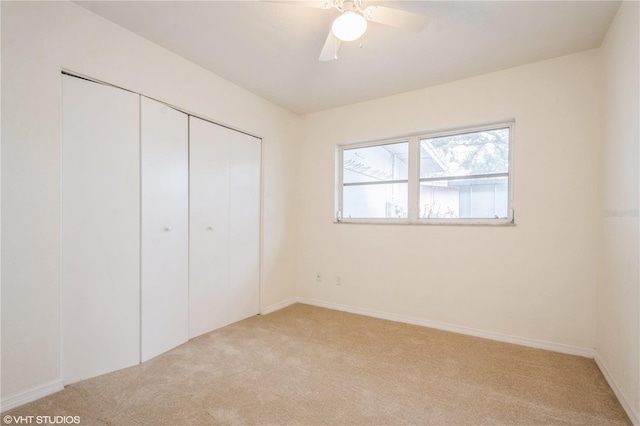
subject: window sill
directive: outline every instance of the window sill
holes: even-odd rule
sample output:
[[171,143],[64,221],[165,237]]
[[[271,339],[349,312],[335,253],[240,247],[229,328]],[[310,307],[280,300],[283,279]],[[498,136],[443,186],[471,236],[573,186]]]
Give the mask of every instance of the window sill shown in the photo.
[[334,220],[334,224],[352,224],[385,225],[406,225],[429,226],[505,226],[509,227],[516,226],[514,219],[502,218],[504,219],[424,219],[420,220],[398,219],[350,219]]

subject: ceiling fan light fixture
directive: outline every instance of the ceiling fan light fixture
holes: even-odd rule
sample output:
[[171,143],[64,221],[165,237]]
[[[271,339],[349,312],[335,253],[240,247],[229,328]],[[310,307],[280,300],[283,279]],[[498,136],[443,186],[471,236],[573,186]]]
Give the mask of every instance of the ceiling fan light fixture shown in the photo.
[[337,38],[343,41],[353,41],[361,37],[367,29],[367,22],[363,16],[357,13],[350,11],[346,11],[337,18],[336,18],[332,25],[332,32]]

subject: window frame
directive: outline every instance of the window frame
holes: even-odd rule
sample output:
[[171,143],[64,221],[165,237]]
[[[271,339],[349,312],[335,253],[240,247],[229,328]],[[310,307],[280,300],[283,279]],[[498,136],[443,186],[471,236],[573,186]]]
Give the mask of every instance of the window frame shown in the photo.
[[[469,225],[510,226],[515,225],[513,201],[514,151],[515,119],[481,125],[461,127],[440,131],[415,133],[404,136],[351,143],[340,144],[336,145],[336,164],[335,207],[334,223],[355,224],[390,224],[413,225]],[[485,131],[495,130],[509,128],[509,143],[507,182],[508,187],[507,194],[508,201],[507,212],[507,217],[499,218],[419,218],[420,206],[420,182],[424,180],[420,178],[420,140]],[[344,189],[345,185],[343,181],[343,155],[345,150],[379,146],[408,142],[408,207],[407,218],[342,218]],[[463,176],[465,177],[481,178],[485,175]],[[492,177],[496,174],[487,174],[486,177]],[[438,180],[447,180],[446,176]],[[430,180],[436,180],[431,178],[424,178]]]

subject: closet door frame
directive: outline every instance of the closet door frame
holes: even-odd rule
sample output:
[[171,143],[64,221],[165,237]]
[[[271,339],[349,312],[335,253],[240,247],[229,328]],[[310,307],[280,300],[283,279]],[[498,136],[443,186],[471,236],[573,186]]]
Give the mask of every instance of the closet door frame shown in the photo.
[[[142,319],[143,275],[142,267],[143,263],[142,244],[143,246],[142,199],[142,143],[141,112],[144,96],[126,89],[85,76],[64,70],[62,74],[63,79],[67,78],[78,79],[86,83],[114,90],[119,90],[137,98],[137,114],[135,119],[138,123],[137,144],[128,144],[129,148],[135,145],[135,156],[137,179],[135,187],[137,202],[135,215],[137,227],[135,232],[126,231],[127,235],[135,236],[137,251],[126,256],[130,259],[135,258],[137,286],[134,299],[130,299],[127,305],[136,304],[135,324],[126,327],[118,331],[118,337],[135,335],[135,344],[128,344],[128,354],[124,362],[120,359],[115,363],[101,363],[100,367],[91,371],[76,375],[68,375],[65,371],[70,342],[68,338],[69,332],[65,328],[65,324],[71,321],[65,317],[65,306],[69,308],[68,292],[69,288],[64,284],[65,274],[64,258],[62,262],[61,317],[61,375],[65,384],[88,378],[111,371],[137,364],[155,356],[148,352],[146,357],[143,353]],[[258,187],[257,248],[257,305],[251,315],[261,313],[262,287],[263,214],[263,168],[262,161],[264,148],[262,138],[222,125],[201,116],[195,115],[179,108],[150,98],[145,99],[156,102],[186,115],[188,121],[195,119],[226,129],[251,138],[255,138],[259,145],[258,174],[259,178]],[[188,319],[186,338],[177,339],[180,343],[194,337],[190,333]],[[61,166],[61,186],[64,186],[64,168]],[[61,222],[63,234],[65,230],[64,224],[65,215],[63,210]],[[64,162],[64,140],[60,140],[63,151],[62,158]],[[120,303],[128,297],[120,297]],[[77,359],[72,359],[71,363],[78,363]],[[64,198],[64,188],[60,189]],[[233,321],[227,320],[225,325]],[[81,323],[77,318],[74,322]],[[62,238],[64,244],[64,233]],[[64,199],[62,205],[64,209]]]

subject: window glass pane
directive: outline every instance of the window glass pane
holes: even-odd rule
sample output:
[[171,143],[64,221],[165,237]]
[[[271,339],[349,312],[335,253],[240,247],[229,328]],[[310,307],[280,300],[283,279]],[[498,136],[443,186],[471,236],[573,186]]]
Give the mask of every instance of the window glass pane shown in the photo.
[[388,184],[382,183],[380,184],[373,184],[346,186],[343,189],[343,218],[407,218],[408,191],[408,184],[404,183]]
[[443,218],[503,218],[508,216],[508,177],[481,178],[420,182],[420,218],[424,219]]
[[380,145],[369,147],[348,149],[344,149],[343,154],[343,183],[370,182],[380,182],[394,180],[404,180],[408,179],[408,142]]
[[[413,136],[402,142],[381,142],[367,146],[340,147],[342,164],[337,216],[338,220],[365,219],[402,219],[409,223],[445,223],[452,219],[463,219],[452,223],[486,223],[505,224],[513,221],[509,195],[511,182],[509,161],[512,123],[504,123],[493,128],[460,130],[459,133],[437,136]],[[408,170],[410,160],[412,165],[411,177]],[[409,146],[413,157],[409,160]],[[500,219],[495,221],[479,219]]]
[[502,173],[508,173],[509,167],[509,128],[503,128],[424,139],[420,139],[420,178],[447,177]]

